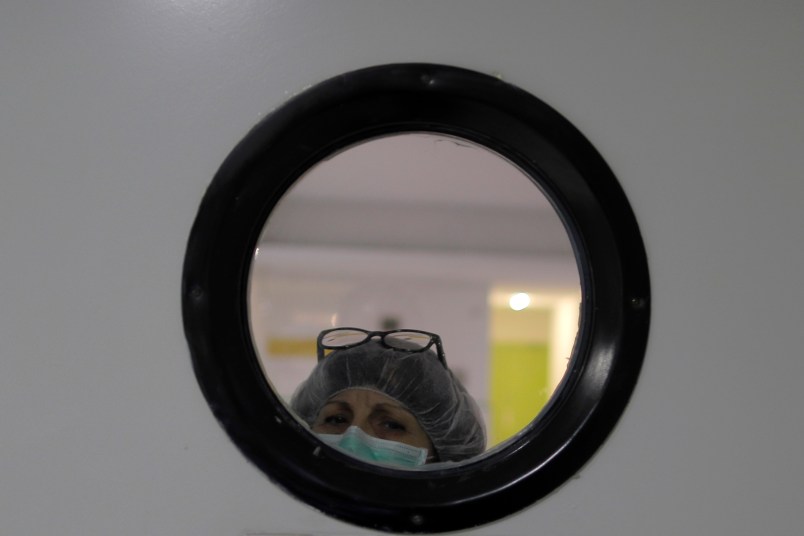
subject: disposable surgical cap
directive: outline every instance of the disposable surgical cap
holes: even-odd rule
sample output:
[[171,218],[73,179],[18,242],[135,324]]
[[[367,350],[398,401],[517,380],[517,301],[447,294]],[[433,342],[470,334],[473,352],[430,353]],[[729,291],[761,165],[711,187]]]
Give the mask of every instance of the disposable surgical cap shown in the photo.
[[320,361],[307,379],[296,390],[291,399],[291,408],[309,425],[313,424],[320,410],[332,396],[347,389],[360,388],[378,391],[399,402],[414,415],[430,439],[440,461],[459,461],[482,453],[485,448],[486,436],[479,410],[475,402],[451,371],[444,367],[432,351],[408,352],[388,348],[377,341],[371,341],[355,347],[334,351]]

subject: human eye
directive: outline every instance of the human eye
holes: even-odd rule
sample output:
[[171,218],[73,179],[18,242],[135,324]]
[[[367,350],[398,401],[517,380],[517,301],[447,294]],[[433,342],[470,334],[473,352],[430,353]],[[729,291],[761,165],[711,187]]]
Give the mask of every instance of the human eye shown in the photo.
[[394,432],[402,432],[406,431],[406,426],[402,423],[394,419],[384,419],[381,423],[382,427],[389,431]]
[[393,436],[398,436],[406,434],[410,428],[404,417],[399,415],[394,412],[382,411],[375,416],[375,426],[378,426],[384,435]]
[[323,422],[325,424],[335,426],[348,424],[349,420],[346,415],[342,414],[333,414],[324,417]]
[[324,408],[319,414],[313,426],[313,431],[323,433],[340,433],[351,425],[352,417],[351,413],[343,409],[334,407],[329,408]]

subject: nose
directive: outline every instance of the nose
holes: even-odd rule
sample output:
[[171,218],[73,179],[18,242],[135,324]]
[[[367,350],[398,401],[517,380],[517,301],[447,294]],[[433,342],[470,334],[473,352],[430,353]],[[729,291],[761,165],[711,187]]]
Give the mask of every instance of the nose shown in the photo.
[[371,426],[368,417],[364,416],[356,416],[349,425],[357,427],[362,431],[370,436],[377,437]]

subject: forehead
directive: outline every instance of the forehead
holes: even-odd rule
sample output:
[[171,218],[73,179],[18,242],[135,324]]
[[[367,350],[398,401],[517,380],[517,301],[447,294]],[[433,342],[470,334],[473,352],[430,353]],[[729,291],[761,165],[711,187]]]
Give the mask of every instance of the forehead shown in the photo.
[[336,403],[344,403],[353,406],[362,406],[371,407],[379,405],[387,406],[407,411],[403,405],[394,399],[380,392],[368,389],[352,388],[340,392],[332,396],[327,402],[327,404]]

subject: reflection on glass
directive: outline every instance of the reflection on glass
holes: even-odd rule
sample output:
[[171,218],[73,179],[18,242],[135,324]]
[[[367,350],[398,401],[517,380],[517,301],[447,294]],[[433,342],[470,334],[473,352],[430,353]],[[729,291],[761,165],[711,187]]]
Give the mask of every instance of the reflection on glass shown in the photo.
[[[316,338],[323,329],[350,325],[373,331],[414,328],[440,334],[447,365],[479,405],[491,447],[512,437],[537,416],[564,376],[576,336],[581,292],[576,262],[566,230],[548,199],[529,177],[496,153],[465,140],[432,133],[407,133],[370,140],[347,149],[316,165],[285,195],[268,220],[253,262],[250,284],[250,318],[253,339],[265,374],[278,394],[288,400],[317,364]],[[519,311],[510,308],[511,295],[525,293],[531,301]]]

